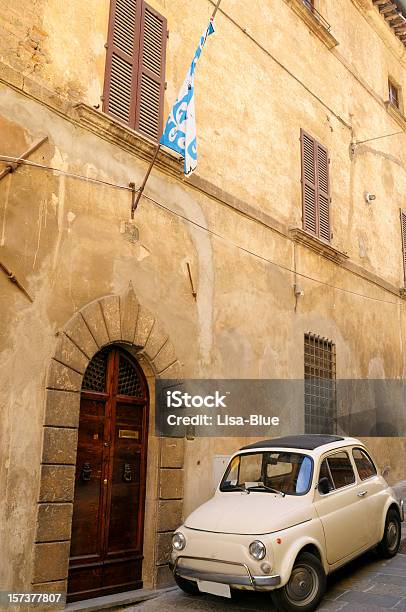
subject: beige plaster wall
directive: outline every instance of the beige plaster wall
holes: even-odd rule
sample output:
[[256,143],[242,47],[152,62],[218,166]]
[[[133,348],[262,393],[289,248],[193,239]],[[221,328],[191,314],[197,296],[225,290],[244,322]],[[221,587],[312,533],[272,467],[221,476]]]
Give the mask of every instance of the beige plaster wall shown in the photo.
[[[344,4],[321,0],[317,7],[327,19],[339,44],[330,50],[313,34],[289,5],[292,0],[254,0],[248,4],[224,0],[216,22],[217,33],[207,44],[197,75],[197,91],[200,159],[199,174],[230,192],[269,212],[288,224],[300,225],[299,130],[304,127],[330,149],[331,161],[334,243],[362,265],[383,275],[397,286],[403,283],[399,244],[400,236],[398,213],[406,187],[406,149],[403,135],[358,147],[354,161],[349,154],[351,139],[362,140],[397,131],[399,127],[386,111],[388,74],[406,89],[404,47],[368,0],[345,0]],[[6,62],[70,100],[98,106],[102,96],[109,2],[105,0],[82,3],[77,0],[69,3],[39,0],[31,4],[20,2],[17,8],[2,7],[3,57]],[[213,8],[208,0],[185,3],[180,0],[151,0],[151,4],[167,17],[170,34],[168,43],[165,103],[167,112],[175,98],[201,33]],[[378,200],[370,207],[366,206],[363,197],[365,190],[375,193]],[[381,259],[382,248],[388,256]],[[232,95],[232,113],[228,101]]]
[[[399,129],[383,105],[388,70],[406,88],[404,55],[392,33],[365,7],[365,16],[348,0],[343,11],[334,8],[335,3],[319,0],[340,45],[330,52],[283,0],[241,3],[224,0],[224,9],[252,38],[220,13],[215,37],[208,42],[198,69],[199,177],[212,183],[223,196],[215,198],[163,172],[153,171],[146,193],[173,210],[224,235],[224,241],[143,199],[136,214],[135,227],[128,225],[130,193],[24,165],[0,182],[0,258],[29,290],[33,304],[0,271],[0,384],[2,400],[0,430],[1,535],[0,584],[19,590],[30,584],[47,368],[56,346],[56,333],[86,303],[108,294],[121,295],[131,281],[138,298],[165,326],[187,377],[299,378],[303,376],[303,334],[309,330],[331,338],[337,345],[337,377],[405,377],[405,303],[394,291],[403,284],[399,216],[406,189],[404,135],[358,147],[353,159],[349,150],[351,139],[363,139]],[[48,135],[48,142],[30,158],[38,163],[123,185],[140,184],[147,165],[137,155],[86,128],[74,114],[71,103],[99,104],[103,81],[108,1],[62,3],[40,0],[9,5],[0,0],[0,154],[19,155],[36,139]],[[290,240],[287,226],[301,226],[299,128],[304,127],[331,150],[333,245],[349,254],[350,261],[393,285],[390,291],[339,265]],[[166,109],[174,98],[212,7],[208,1],[150,0],[169,20]],[[239,440],[190,441],[186,445],[185,513],[210,495],[212,455],[229,453],[241,445]],[[391,461],[393,479],[405,477],[403,441],[374,442],[381,464]],[[235,248],[236,244],[290,269],[294,269],[326,283],[381,300],[367,300],[300,277],[304,292],[295,309],[294,274]],[[259,215],[269,213],[287,230],[278,232],[221,203],[234,195]],[[36,101],[42,95],[37,83],[66,101],[66,108]],[[190,262],[198,297],[193,299],[185,263]],[[366,189],[378,197],[369,208],[362,197]],[[6,65],[18,71],[10,87]],[[147,503],[154,504],[153,479]],[[198,460],[198,494],[194,476]]]

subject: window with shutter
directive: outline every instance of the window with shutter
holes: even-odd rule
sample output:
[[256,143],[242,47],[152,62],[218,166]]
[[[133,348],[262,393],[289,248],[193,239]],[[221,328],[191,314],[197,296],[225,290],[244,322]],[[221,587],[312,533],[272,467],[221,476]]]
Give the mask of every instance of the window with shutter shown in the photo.
[[167,23],[165,18],[153,9],[143,0],[111,0],[103,106],[103,110],[150,138],[157,141],[161,135],[163,114],[163,105],[165,78],[165,58],[167,34]]
[[402,240],[403,261],[404,275],[404,283],[406,287],[406,212],[400,209],[401,234]]
[[329,170],[329,159],[327,149],[319,143],[305,131],[301,130],[302,185],[303,229],[308,232],[324,240],[329,242],[331,238],[330,221],[330,193]]

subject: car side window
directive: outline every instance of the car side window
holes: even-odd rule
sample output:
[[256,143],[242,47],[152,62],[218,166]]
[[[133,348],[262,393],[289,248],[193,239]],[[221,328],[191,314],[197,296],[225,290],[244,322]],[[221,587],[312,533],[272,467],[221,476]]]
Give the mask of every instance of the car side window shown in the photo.
[[327,461],[327,459],[324,459],[322,463],[320,468],[319,481],[323,478],[326,478],[328,482],[329,488],[329,492],[333,490],[334,490],[334,484],[333,484],[329,468]]
[[351,462],[347,452],[341,451],[330,455],[327,459],[328,465],[330,469],[331,477],[333,481],[335,490],[349,485],[356,482],[355,476]]
[[361,480],[365,480],[376,475],[377,471],[372,461],[366,453],[362,450],[357,448],[352,450],[354,460],[359,476]]

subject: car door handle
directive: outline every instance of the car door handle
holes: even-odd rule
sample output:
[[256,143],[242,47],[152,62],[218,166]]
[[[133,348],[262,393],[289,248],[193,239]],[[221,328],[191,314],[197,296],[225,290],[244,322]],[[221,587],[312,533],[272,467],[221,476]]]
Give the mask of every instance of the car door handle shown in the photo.
[[360,492],[356,495],[359,497],[363,497],[367,494],[367,490],[364,490]]

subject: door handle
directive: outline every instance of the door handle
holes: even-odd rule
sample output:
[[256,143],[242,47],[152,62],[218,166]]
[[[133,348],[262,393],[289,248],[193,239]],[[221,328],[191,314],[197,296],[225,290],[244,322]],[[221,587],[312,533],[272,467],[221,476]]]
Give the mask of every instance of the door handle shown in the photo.
[[84,462],[82,468],[81,473],[81,477],[82,481],[86,481],[84,482],[90,481],[92,472],[92,468],[90,463],[88,462]]
[[356,495],[359,497],[363,497],[367,494],[367,490],[364,490],[360,492]]
[[126,463],[124,465],[124,469],[122,478],[124,482],[131,482],[132,480],[132,474],[130,464]]

